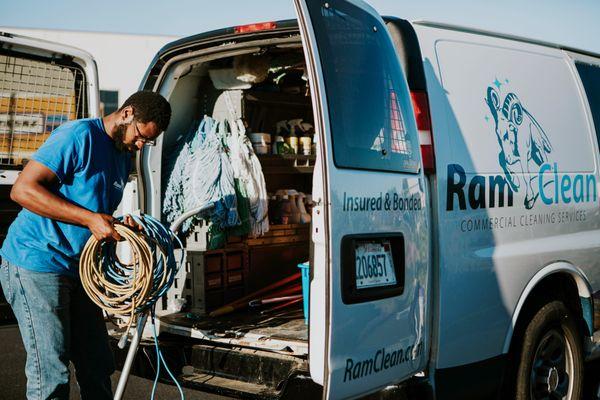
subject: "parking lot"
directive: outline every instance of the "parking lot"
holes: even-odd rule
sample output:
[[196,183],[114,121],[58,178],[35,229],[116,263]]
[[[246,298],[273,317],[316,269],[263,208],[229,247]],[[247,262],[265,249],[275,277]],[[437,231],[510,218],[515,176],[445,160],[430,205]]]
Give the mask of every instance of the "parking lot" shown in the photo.
[[[25,398],[25,388],[26,382],[24,373],[25,355],[17,326],[11,323],[0,326],[0,354],[2,354],[2,363],[0,363],[0,398],[4,400],[20,400]],[[129,380],[124,399],[149,399],[152,391],[152,381],[133,376]],[[600,360],[588,364],[586,368],[584,400],[596,399],[596,392],[600,383]],[[179,394],[175,386],[159,382],[156,393],[156,399],[172,399],[179,398]],[[219,400],[232,398],[223,396],[184,389],[185,399],[190,400]],[[406,397],[402,391],[394,391],[383,395],[369,396],[368,400],[393,398],[397,400],[418,400]],[[70,399],[79,399],[79,391],[72,375]],[[113,391],[117,383],[120,375],[117,371],[113,376]]]

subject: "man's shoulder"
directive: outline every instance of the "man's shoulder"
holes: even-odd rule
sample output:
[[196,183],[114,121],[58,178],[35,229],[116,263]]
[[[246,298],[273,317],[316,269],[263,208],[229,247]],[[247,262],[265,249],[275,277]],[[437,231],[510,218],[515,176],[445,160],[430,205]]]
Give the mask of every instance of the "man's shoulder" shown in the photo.
[[54,133],[67,132],[84,132],[88,131],[92,129],[97,129],[97,119],[93,118],[87,118],[83,119],[72,120],[64,123],[54,130]]
[[76,140],[81,141],[89,138],[93,130],[98,129],[97,124],[97,119],[87,118],[85,119],[81,119],[69,121],[61,125],[52,132],[52,135],[60,135],[64,137],[69,137]]

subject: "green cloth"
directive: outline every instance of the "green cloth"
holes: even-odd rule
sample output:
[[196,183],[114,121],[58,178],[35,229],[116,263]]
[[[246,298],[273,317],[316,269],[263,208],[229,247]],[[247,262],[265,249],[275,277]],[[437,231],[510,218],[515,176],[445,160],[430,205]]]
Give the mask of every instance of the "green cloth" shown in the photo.
[[250,232],[251,228],[250,219],[250,205],[249,200],[247,196],[247,192],[242,182],[235,178],[235,190],[237,198],[237,209],[238,213],[241,223],[239,225],[232,227],[227,230],[228,234],[235,236],[242,236],[246,235]]
[[211,250],[222,249],[226,245],[228,236],[245,236],[251,231],[250,216],[250,205],[244,185],[236,178],[234,182],[235,191],[237,199],[237,211],[241,222],[239,225],[225,229],[221,229],[215,224],[211,224],[208,231],[208,249]]

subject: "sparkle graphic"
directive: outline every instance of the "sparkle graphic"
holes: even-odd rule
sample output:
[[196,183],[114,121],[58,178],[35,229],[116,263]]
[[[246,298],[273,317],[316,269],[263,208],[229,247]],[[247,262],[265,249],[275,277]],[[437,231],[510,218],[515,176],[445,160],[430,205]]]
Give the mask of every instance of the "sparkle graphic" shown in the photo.
[[493,83],[499,90],[502,85],[502,83],[496,78]]

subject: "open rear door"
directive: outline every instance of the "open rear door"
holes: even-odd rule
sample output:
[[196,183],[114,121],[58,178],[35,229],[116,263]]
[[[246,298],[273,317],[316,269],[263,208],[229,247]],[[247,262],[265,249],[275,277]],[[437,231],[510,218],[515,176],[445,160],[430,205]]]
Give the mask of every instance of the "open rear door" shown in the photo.
[[408,88],[390,37],[380,16],[364,2],[356,0],[295,0],[308,68],[316,126],[320,141],[312,195],[317,203],[313,211],[312,239],[314,244],[310,300],[310,367],[312,379],[324,386],[324,397],[330,399],[357,397],[406,379],[425,368],[429,351],[429,330],[430,246],[428,200],[422,168],[416,127]]
[[95,62],[89,53],[72,47],[39,39],[30,38],[0,31],[0,172],[0,186],[13,184],[19,172],[32,155],[44,142],[55,128],[67,121],[80,118],[97,117],[99,113],[99,102],[97,70]]

